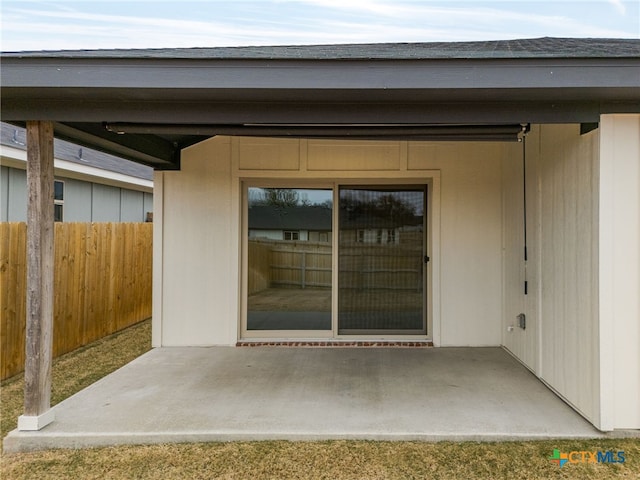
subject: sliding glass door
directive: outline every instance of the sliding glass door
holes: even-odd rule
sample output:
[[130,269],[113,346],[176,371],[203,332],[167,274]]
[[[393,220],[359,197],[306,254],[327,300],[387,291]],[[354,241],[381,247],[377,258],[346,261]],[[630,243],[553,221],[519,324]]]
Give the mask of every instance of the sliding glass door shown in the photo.
[[338,296],[338,334],[426,334],[425,295],[425,187],[360,187],[340,187],[339,193]]
[[247,331],[332,330],[332,215],[333,191],[328,189],[258,188],[248,188],[248,239],[247,260],[248,270]]
[[336,335],[427,335],[426,294],[426,240],[425,236],[426,186],[402,185],[386,186],[338,186],[322,188],[247,187],[246,218],[246,334],[255,337],[330,337]]

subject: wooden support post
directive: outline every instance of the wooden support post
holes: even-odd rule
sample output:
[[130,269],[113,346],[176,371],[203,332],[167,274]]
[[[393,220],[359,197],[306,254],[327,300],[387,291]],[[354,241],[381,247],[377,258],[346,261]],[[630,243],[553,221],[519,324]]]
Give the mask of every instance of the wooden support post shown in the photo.
[[27,224],[27,308],[26,341],[24,414],[18,420],[18,430],[39,430],[53,421],[53,413],[50,408],[53,318],[54,244],[54,199],[53,195],[54,173],[53,124],[47,121],[28,121],[27,126],[27,173],[28,195]]

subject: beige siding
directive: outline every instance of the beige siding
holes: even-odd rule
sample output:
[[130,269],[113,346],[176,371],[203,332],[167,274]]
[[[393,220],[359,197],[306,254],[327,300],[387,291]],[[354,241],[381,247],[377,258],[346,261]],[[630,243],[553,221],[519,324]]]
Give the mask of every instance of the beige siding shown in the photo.
[[581,136],[578,125],[546,125],[541,128],[539,159],[540,170],[541,242],[541,365],[540,376],[590,420],[598,422],[598,350],[597,251],[598,243],[597,203],[598,130]]
[[[522,164],[503,161],[504,263],[504,301],[503,344],[586,417],[603,430],[622,428],[640,428],[640,334],[640,251],[640,115],[604,115],[598,130],[580,136],[578,125],[555,125],[535,126],[526,141],[529,260],[526,269],[530,293],[525,297],[522,289],[525,273],[522,251],[523,238],[522,225]],[[518,329],[515,317],[519,311],[526,313],[528,322],[526,331]]]
[[396,171],[400,169],[401,149],[401,142],[349,141],[349,148],[345,148],[344,141],[308,140],[308,170],[327,171],[345,170],[358,171],[372,171],[379,170]]
[[408,147],[408,167],[412,170],[436,168],[442,171],[441,190],[441,296],[441,345],[499,345],[501,341],[500,329],[502,288],[501,229],[501,163],[503,158],[510,155],[513,147],[508,144],[486,143],[410,143]]
[[221,137],[196,145],[182,152],[182,171],[163,173],[163,208],[164,226],[163,231],[162,326],[161,345],[200,345],[233,344],[236,340],[235,323],[237,319],[237,264],[232,260],[237,257],[237,244],[238,238],[233,229],[237,223],[232,214],[230,143],[228,138]]
[[299,143],[297,140],[275,139],[264,138],[251,142],[238,142],[237,154],[239,158],[239,170],[297,170],[300,168],[299,151]]
[[[504,210],[504,300],[503,343],[511,352],[585,416],[594,422],[598,421],[598,318],[597,279],[598,213],[597,209],[598,187],[597,163],[598,159],[598,130],[580,136],[580,125],[544,125],[534,127],[526,139],[527,207],[527,227],[528,261],[524,263],[523,202],[523,177],[522,150],[515,163],[506,159],[503,166]],[[527,320],[526,330],[519,329],[516,316],[525,312]],[[528,282],[528,295],[523,294],[525,277]]]
[[[514,145],[510,155],[503,160],[503,276],[504,300],[502,337],[504,346],[534,372],[539,372],[539,282],[539,265],[540,261],[538,207],[538,170],[539,127],[535,126],[523,144]],[[525,265],[524,254],[524,197],[525,191],[523,169],[526,163],[527,221],[527,242],[528,260]],[[519,328],[517,316],[523,312],[526,316],[526,329]],[[524,293],[525,279],[528,283],[528,294]],[[524,149],[526,147],[526,161],[523,161]]]
[[434,180],[433,189],[440,201],[431,219],[436,237],[429,238],[433,248],[440,247],[440,253],[432,261],[434,298],[427,299],[433,308],[433,333],[435,342],[442,345],[500,345],[502,308],[501,205],[501,163],[510,148],[498,143],[439,144],[435,149],[429,143],[280,140],[216,137],[183,151],[182,171],[159,174],[156,180],[163,192],[163,199],[156,204],[156,216],[164,217],[164,226],[155,232],[163,237],[156,245],[162,252],[162,265],[156,264],[156,296],[161,292],[162,300],[154,303],[154,328],[162,333],[154,332],[154,345],[197,345],[234,344],[239,336],[239,311],[242,297],[240,283],[241,183],[245,179],[262,179],[273,182],[284,179],[294,183],[343,181],[348,182],[404,182]]
[[601,119],[599,212],[600,218],[600,254],[599,258],[600,278],[599,290],[600,304],[600,321],[601,429],[640,429],[640,216],[640,115],[603,115]]

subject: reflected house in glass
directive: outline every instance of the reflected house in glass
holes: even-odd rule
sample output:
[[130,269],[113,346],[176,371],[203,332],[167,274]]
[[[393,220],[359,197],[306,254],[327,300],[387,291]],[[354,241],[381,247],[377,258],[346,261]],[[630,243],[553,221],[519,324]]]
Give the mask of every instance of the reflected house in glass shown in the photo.
[[327,189],[260,188],[250,187],[248,191],[247,218],[247,304],[246,325],[247,331],[275,331],[309,330],[322,331],[331,330],[332,244],[332,191]]
[[288,206],[266,205],[252,205],[248,210],[249,239],[292,240],[319,242],[331,242],[332,209],[326,206],[318,205],[302,205]]

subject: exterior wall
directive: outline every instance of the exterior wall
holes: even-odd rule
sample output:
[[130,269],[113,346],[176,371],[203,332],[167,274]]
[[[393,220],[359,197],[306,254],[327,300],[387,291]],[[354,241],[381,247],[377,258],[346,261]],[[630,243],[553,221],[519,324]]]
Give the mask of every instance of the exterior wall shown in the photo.
[[92,220],[92,184],[78,180],[72,179],[65,179],[65,196],[63,214],[63,221],[70,222],[84,222]]
[[154,208],[153,207],[154,203],[153,198],[153,193],[143,192],[143,210],[145,217],[144,216],[144,221],[148,220],[147,219],[146,217],[147,213],[153,213]]
[[[56,175],[56,179],[64,182],[64,197],[63,220],[67,222],[142,222],[146,220],[146,212],[153,212],[153,194],[147,192],[107,185]],[[26,221],[27,209],[26,170],[2,165],[0,175],[0,221]]]
[[513,155],[513,146],[496,143],[431,143],[286,140],[217,137],[183,150],[181,171],[156,173],[156,227],[154,245],[157,254],[154,266],[154,345],[233,345],[238,340],[241,302],[241,211],[242,181],[253,179],[289,180],[298,186],[304,181],[329,182],[344,179],[346,183],[357,181],[373,183],[401,178],[406,181],[431,176],[438,178],[438,208],[432,211],[433,248],[439,247],[439,258],[432,258],[434,298],[428,299],[433,305],[433,341],[440,345],[501,345],[502,267],[501,245],[502,225],[501,168],[503,157]]
[[540,173],[540,197],[538,201],[540,208],[540,299],[541,303],[540,320],[540,376],[587,418],[598,425],[598,388],[599,384],[598,361],[598,202],[598,187],[599,131],[580,136],[579,125],[546,125],[541,128],[539,157]]
[[144,193],[142,192],[130,190],[124,190],[120,189],[120,203],[121,207],[120,212],[120,221],[125,222],[138,222],[140,218],[144,219],[146,214],[144,210]]
[[239,267],[239,227],[234,199],[240,192],[232,189],[231,162],[231,142],[229,137],[217,137],[186,149],[182,154],[182,170],[174,172],[156,172],[154,179],[155,190],[154,221],[154,288],[153,345],[234,345],[237,339]]
[[600,278],[599,289],[599,305],[600,327],[599,350],[601,388],[600,392],[601,412],[600,424],[602,429],[640,429],[640,187],[640,115],[602,115],[601,119],[599,210],[600,228],[599,242],[600,246],[599,259]]
[[118,188],[105,185],[94,185],[92,191],[92,217],[93,221],[102,222],[120,222],[121,198],[120,192]]
[[440,215],[441,271],[439,280],[441,289],[440,312],[441,346],[501,345],[502,272],[501,245],[502,220],[501,215],[501,159],[512,157],[514,145],[505,143],[420,143],[408,144],[408,170],[431,168],[441,170],[441,208]]
[[1,173],[3,178],[2,185],[3,190],[2,197],[2,201],[7,203],[2,206],[2,216],[1,221],[8,221],[13,222],[22,221],[26,221],[27,213],[27,188],[26,171],[7,167],[2,167]]
[[[544,381],[597,426],[599,421],[598,322],[598,186],[599,130],[580,136],[580,125],[543,125],[534,127],[526,140],[527,190],[527,227],[528,261],[524,263],[523,202],[522,160],[517,164],[505,164],[503,171],[504,200],[505,296],[503,328],[503,344],[517,357]],[[517,313],[525,313],[527,320],[526,330],[519,329],[516,317]],[[525,275],[528,282],[528,295],[524,294]]]
[[9,213],[9,181],[8,177],[9,175],[9,171],[8,167],[0,166],[0,221],[7,221]]
[[[522,145],[517,145],[513,157],[503,160],[503,275],[504,301],[502,333],[503,345],[517,357],[530,369],[539,375],[539,340],[540,329],[539,308],[540,292],[539,285],[540,263],[539,180],[539,170],[540,126],[534,126]],[[524,232],[525,228],[524,215],[524,196],[525,190],[523,170],[526,164],[527,219],[527,262],[524,261]],[[517,316],[523,312],[526,317],[526,329],[519,328]],[[527,294],[525,295],[525,281],[527,281]]]

